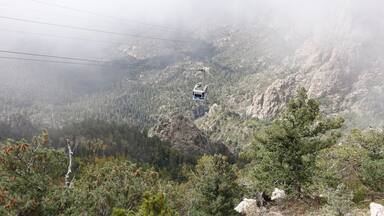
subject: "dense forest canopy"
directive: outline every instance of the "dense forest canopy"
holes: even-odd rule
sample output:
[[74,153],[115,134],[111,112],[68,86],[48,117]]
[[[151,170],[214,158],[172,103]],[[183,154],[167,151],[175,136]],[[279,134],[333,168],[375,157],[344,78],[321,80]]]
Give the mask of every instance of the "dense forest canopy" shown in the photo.
[[[185,152],[180,152],[171,148],[170,143],[149,137],[137,128],[96,120],[89,120],[59,129],[44,130],[29,140],[3,139],[0,158],[1,188],[0,198],[1,210],[5,215],[80,215],[85,213],[95,215],[237,215],[233,208],[240,202],[242,197],[252,197],[261,191],[270,196],[275,187],[283,189],[288,193],[290,201],[308,199],[307,207],[311,211],[326,215],[353,212],[359,215],[358,203],[364,203],[367,198],[377,199],[382,197],[384,181],[382,169],[384,162],[383,146],[384,132],[372,129],[367,131],[355,130],[341,134],[341,129],[344,119],[324,116],[319,109],[319,102],[308,97],[305,89],[301,89],[272,123],[256,130],[253,144],[243,151],[235,163],[230,163],[227,156],[217,155],[206,155],[200,158],[192,158]],[[310,203],[319,203],[321,207],[315,207]],[[329,194],[324,197],[319,194]]]

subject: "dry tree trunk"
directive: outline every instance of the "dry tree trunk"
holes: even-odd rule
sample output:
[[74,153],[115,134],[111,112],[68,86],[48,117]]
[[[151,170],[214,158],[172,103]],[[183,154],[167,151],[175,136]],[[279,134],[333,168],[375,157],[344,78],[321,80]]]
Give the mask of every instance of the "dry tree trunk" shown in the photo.
[[69,162],[67,172],[65,176],[65,186],[69,188],[71,188],[73,186],[73,182],[74,178],[73,177],[71,181],[69,180],[70,176],[71,172],[72,174],[72,160],[73,152],[71,148],[69,139],[66,140],[68,151]]

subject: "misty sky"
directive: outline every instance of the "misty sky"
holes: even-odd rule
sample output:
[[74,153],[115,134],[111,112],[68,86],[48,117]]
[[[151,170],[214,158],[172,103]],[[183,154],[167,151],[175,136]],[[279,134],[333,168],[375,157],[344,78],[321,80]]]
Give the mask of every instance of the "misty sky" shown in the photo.
[[[363,14],[369,22],[373,15],[379,16],[384,4],[377,0],[362,1],[344,0],[270,0],[266,1],[254,0],[139,0],[40,0],[46,2],[118,17],[122,20],[111,19],[42,4],[39,0],[0,0],[0,15],[54,23],[72,25],[126,33],[134,33],[139,35],[172,38],[171,32],[175,29],[193,31],[213,25],[223,25],[247,22],[265,22],[271,25],[288,27],[298,31],[314,32],[337,27],[337,22],[350,18],[347,13]],[[40,25],[17,22],[0,19],[0,48],[18,48],[24,50],[35,49],[43,51],[47,49],[53,49],[60,53],[86,55],[103,58],[103,54],[94,53],[112,45],[106,44],[46,37],[30,34],[24,34],[6,31],[22,31],[72,37],[87,38],[91,40],[115,41],[119,42],[125,39],[124,37]],[[168,29],[151,26],[152,24],[167,27]],[[347,25],[354,20],[344,20]],[[362,25],[370,25],[362,21]],[[80,43],[82,49],[78,48]]]
[[[227,25],[238,26],[247,23],[254,25],[266,25],[273,28],[295,32],[299,35],[313,35],[321,38],[326,37],[331,33],[345,32],[360,36],[371,35],[373,30],[383,32],[383,19],[380,19],[383,13],[384,3],[378,0],[359,1],[355,0],[258,0],[107,0],[0,0],[0,16],[25,19],[44,22],[90,28],[149,37],[156,37],[170,39],[199,38],[202,31],[207,31]],[[120,45],[128,43],[135,38],[123,36],[83,31],[0,19],[0,49],[33,52],[47,54],[97,59],[109,59],[114,55],[113,50],[117,50]],[[110,18],[91,14],[86,12],[76,11],[44,4],[44,2],[93,12],[104,15],[116,17]],[[0,59],[0,66],[10,62]],[[154,39],[153,43],[163,43]],[[352,27],[356,31],[349,31]],[[40,34],[46,34],[51,36],[44,36]],[[4,68],[2,74],[7,72]]]

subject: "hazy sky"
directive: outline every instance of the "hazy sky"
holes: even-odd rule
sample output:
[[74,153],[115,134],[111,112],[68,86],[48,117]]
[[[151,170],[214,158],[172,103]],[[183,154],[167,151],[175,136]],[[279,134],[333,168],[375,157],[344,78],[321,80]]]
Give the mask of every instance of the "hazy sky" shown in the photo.
[[[263,22],[267,19],[269,24],[286,25],[299,30],[306,29],[316,30],[332,25],[346,17],[349,18],[347,13],[361,14],[369,20],[374,14],[379,20],[382,15],[380,8],[384,8],[384,4],[377,0],[360,1],[356,0],[251,0],[107,0],[0,0],[0,15],[54,23],[72,25],[126,33],[132,32],[147,36],[169,36],[166,29],[144,24],[144,23],[164,26],[171,29],[180,29],[195,30],[209,24],[221,25],[259,20]],[[39,47],[43,44],[68,43],[62,40],[45,38],[41,43],[36,35],[10,33],[5,30],[25,31],[63,36],[82,37],[98,40],[119,41],[121,37],[104,34],[59,28],[41,25],[31,24],[0,19],[0,34],[2,38],[0,46],[11,46],[14,42],[20,43],[24,46]],[[117,17],[122,20],[112,19],[91,14],[47,5],[43,3],[55,4]],[[22,44],[30,36],[37,44]],[[89,44],[83,43],[86,48]],[[352,20],[344,20],[349,23]]]
[[[372,31],[383,31],[383,20],[382,15],[384,4],[379,0],[370,0],[364,1],[352,0],[198,0],[61,0],[0,0],[0,16],[26,19],[117,32],[140,35],[146,37],[174,38],[181,30],[188,31],[188,37],[198,37],[199,29],[211,29],[225,25],[239,25],[243,23],[256,23],[278,28],[283,28],[305,34],[314,34],[322,37],[330,32],[342,31],[346,29],[355,28],[355,34],[365,35]],[[109,57],[110,53],[105,50],[118,47],[112,42],[124,42],[132,38],[115,35],[84,31],[13,21],[0,18],[0,49],[8,49],[46,53],[102,59]],[[94,12],[101,15],[68,9],[66,7]],[[90,40],[63,39],[58,37],[71,37]],[[42,36],[38,34],[48,34],[55,37]],[[110,18],[100,15],[113,16],[116,18]],[[64,9],[53,5],[62,5]]]

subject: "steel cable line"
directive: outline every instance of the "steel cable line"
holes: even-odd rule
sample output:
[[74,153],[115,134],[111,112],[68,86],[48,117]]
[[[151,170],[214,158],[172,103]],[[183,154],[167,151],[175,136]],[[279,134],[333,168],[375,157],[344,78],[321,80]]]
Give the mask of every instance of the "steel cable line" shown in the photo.
[[[182,30],[181,32],[185,34],[191,35],[192,33],[193,32],[189,31]],[[194,40],[192,39],[194,38],[190,37],[183,36],[183,38],[187,40],[187,39]],[[2,5],[0,2],[0,7],[6,6],[11,7],[11,5]],[[46,11],[41,12],[43,10],[40,9],[40,13],[44,13]],[[160,28],[159,30],[161,30]],[[170,30],[169,32],[171,32]],[[148,31],[148,28],[147,29]]]
[[119,45],[123,43],[123,42],[101,40],[97,40],[84,38],[74,37],[66,36],[62,36],[50,34],[41,33],[24,31],[15,30],[5,29],[0,29],[0,31],[2,31],[8,33],[12,33],[23,34],[23,35],[27,34],[39,36],[44,37],[56,38],[74,40],[78,40],[92,42],[110,44]]
[[32,23],[36,24],[52,26],[64,28],[79,30],[85,31],[102,33],[107,34],[124,36],[140,38],[156,40],[168,41],[177,42],[190,42],[190,41],[174,39],[171,39],[163,38],[146,36],[131,34],[124,33],[98,29],[89,28],[76,26],[61,24],[57,24],[48,22],[38,21],[27,19],[12,17],[4,16],[0,16],[0,19],[9,20],[27,23]]
[[83,63],[79,62],[61,61],[52,60],[38,59],[25,58],[19,57],[14,57],[0,56],[0,59],[13,60],[27,61],[40,62],[52,63],[65,64],[79,65],[90,66],[95,66],[104,67],[104,65],[99,64]]
[[131,34],[124,33],[98,29],[89,28],[76,26],[66,25],[62,24],[58,24],[46,22],[32,20],[19,18],[3,16],[0,16],[0,19],[12,20],[15,21],[31,23],[45,25],[53,26],[57,27],[73,29],[86,31],[102,33],[109,34],[124,36],[134,37],[141,38],[157,40],[169,41],[178,42],[190,42],[188,41],[175,39],[171,39],[155,37],[146,36]]
[[40,4],[48,6],[53,7],[74,11],[80,13],[85,13],[105,18],[121,21],[139,24],[140,25],[145,25],[147,26],[159,28],[164,30],[173,31],[181,31],[178,29],[165,26],[142,22],[140,21],[130,20],[126,18],[117,17],[117,16],[108,15],[89,10],[76,8],[64,5],[54,3],[38,0],[28,0],[39,4]]
[[104,63],[104,61],[90,59],[82,58],[73,57],[61,56],[52,55],[42,54],[35,53],[23,52],[7,50],[4,50],[0,49],[0,53],[14,54],[21,55],[35,56],[40,57],[44,57],[60,59],[72,60],[81,61],[97,63]]

